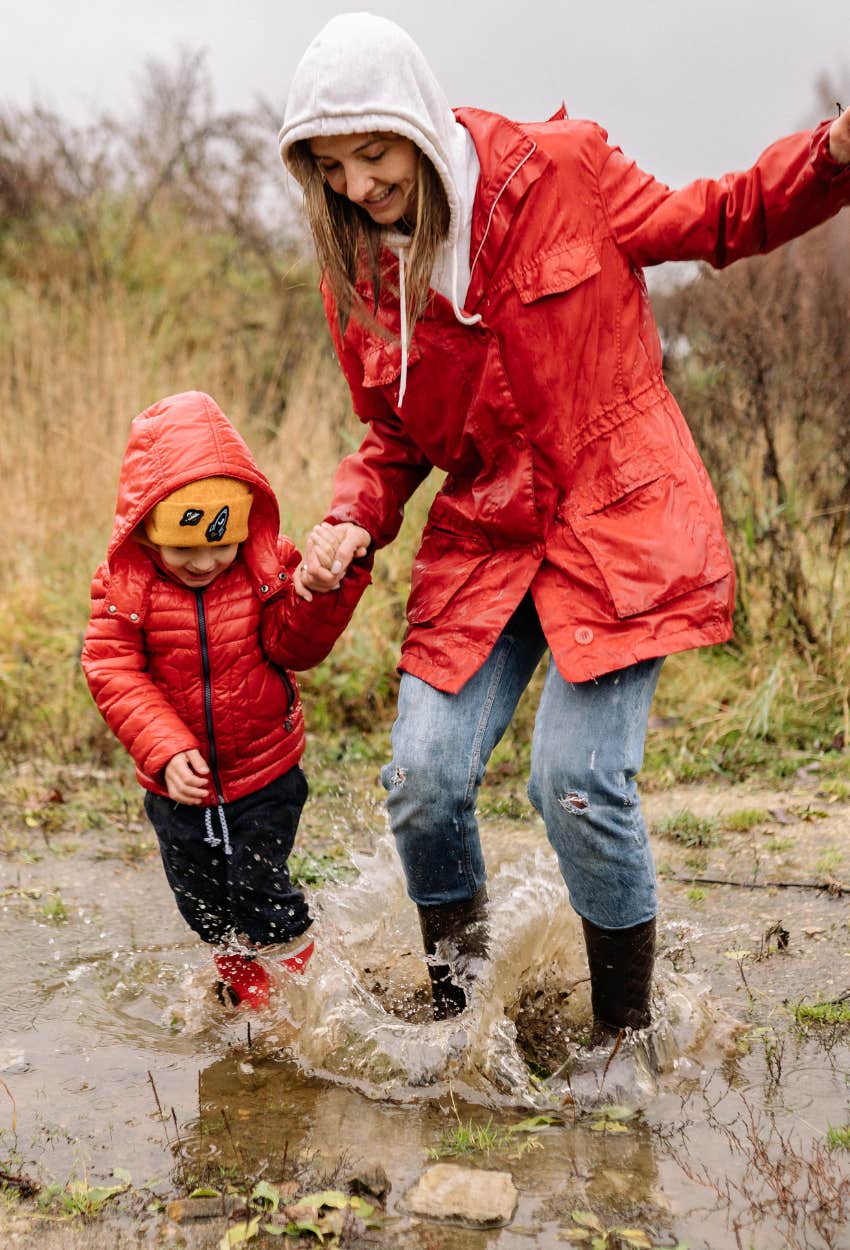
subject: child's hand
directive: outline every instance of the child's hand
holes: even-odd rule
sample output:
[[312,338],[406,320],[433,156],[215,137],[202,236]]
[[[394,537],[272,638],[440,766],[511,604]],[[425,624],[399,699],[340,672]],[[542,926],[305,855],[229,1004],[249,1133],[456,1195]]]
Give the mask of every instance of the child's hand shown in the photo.
[[344,522],[336,525],[324,522],[314,527],[307,539],[307,552],[304,562],[300,565],[296,579],[296,589],[303,599],[312,600],[311,591],[323,593],[338,588],[342,581],[352,559],[366,556],[372,538],[365,529],[351,522]]
[[322,568],[335,574],[341,571],[341,565],[335,562],[342,537],[342,527],[323,522],[314,527],[307,539],[307,563],[312,557],[320,564]]
[[165,767],[164,774],[166,786],[170,798],[177,802],[190,805],[201,805],[210,795],[209,776],[210,768],[197,749],[191,749],[174,756]]

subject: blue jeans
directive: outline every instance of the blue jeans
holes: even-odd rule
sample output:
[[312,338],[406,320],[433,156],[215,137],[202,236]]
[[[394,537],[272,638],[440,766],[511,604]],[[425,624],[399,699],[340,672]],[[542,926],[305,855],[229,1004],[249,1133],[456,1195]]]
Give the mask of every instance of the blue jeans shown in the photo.
[[[642,763],[648,715],[663,659],[651,659],[577,685],[563,679],[550,658],[533,734],[529,799],[543,819],[576,912],[600,928],[628,928],[651,919],[656,913],[655,869],[634,779]],[[491,752],[501,738],[547,645],[535,614],[526,611],[514,615],[483,666],[456,695],[443,693],[410,674],[402,674],[397,719],[392,732],[393,760],[381,770],[389,814],[412,900],[425,907],[470,898],[484,883],[486,874],[476,816],[476,799]]]

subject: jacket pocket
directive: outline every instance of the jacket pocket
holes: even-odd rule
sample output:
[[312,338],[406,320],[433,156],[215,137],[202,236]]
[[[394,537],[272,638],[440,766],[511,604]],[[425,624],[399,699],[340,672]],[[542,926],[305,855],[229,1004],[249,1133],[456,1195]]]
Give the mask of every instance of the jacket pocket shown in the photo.
[[408,621],[413,625],[434,620],[486,559],[488,554],[487,549],[464,535],[432,526],[427,528],[412,567],[411,591],[408,599],[406,613]]
[[535,259],[512,272],[511,279],[522,303],[528,304],[549,295],[567,292],[600,272],[601,264],[590,239],[571,243],[568,247]]
[[620,618],[637,615],[698,588],[712,584],[732,572],[732,563],[719,516],[687,471],[680,477],[654,469],[648,470],[643,480],[625,482],[603,505],[592,511],[570,511],[569,518],[573,529],[594,560]]
[[[375,388],[391,385],[399,379],[401,371],[402,357],[400,340],[384,340],[375,335],[369,335],[361,355],[363,374],[362,385],[367,388]],[[413,340],[408,347],[408,367],[417,363],[421,357],[421,350]]]

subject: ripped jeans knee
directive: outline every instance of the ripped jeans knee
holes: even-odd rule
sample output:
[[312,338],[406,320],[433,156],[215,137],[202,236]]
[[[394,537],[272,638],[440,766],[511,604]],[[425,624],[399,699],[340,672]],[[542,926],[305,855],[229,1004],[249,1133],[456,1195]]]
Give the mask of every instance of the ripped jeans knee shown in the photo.
[[387,772],[387,777],[381,777],[385,788],[389,791],[400,789],[405,783],[407,775],[407,770],[401,766],[395,765],[389,765]]
[[558,803],[566,811],[574,815],[580,815],[587,811],[589,806],[589,797],[587,792],[583,790],[572,789],[557,799]]
[[545,822],[547,837],[556,854],[574,909],[597,925],[613,928],[628,927],[652,916],[656,908],[654,863],[634,781],[618,769],[605,776],[596,775],[588,788],[564,776],[537,777],[529,787],[531,801]]

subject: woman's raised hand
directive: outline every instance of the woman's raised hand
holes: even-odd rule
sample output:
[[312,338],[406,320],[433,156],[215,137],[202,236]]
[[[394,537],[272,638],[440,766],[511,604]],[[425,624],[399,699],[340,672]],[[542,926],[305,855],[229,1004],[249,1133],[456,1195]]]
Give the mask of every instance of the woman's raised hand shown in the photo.
[[365,556],[371,543],[371,537],[365,529],[351,522],[345,522],[335,525],[323,521],[313,529],[307,539],[306,556],[296,573],[295,584],[297,593],[307,601],[311,601],[313,592],[323,593],[338,588],[344,577],[352,560]]
[[850,164],[850,108],[843,111],[833,123],[829,132],[829,147],[832,158],[842,164]]

